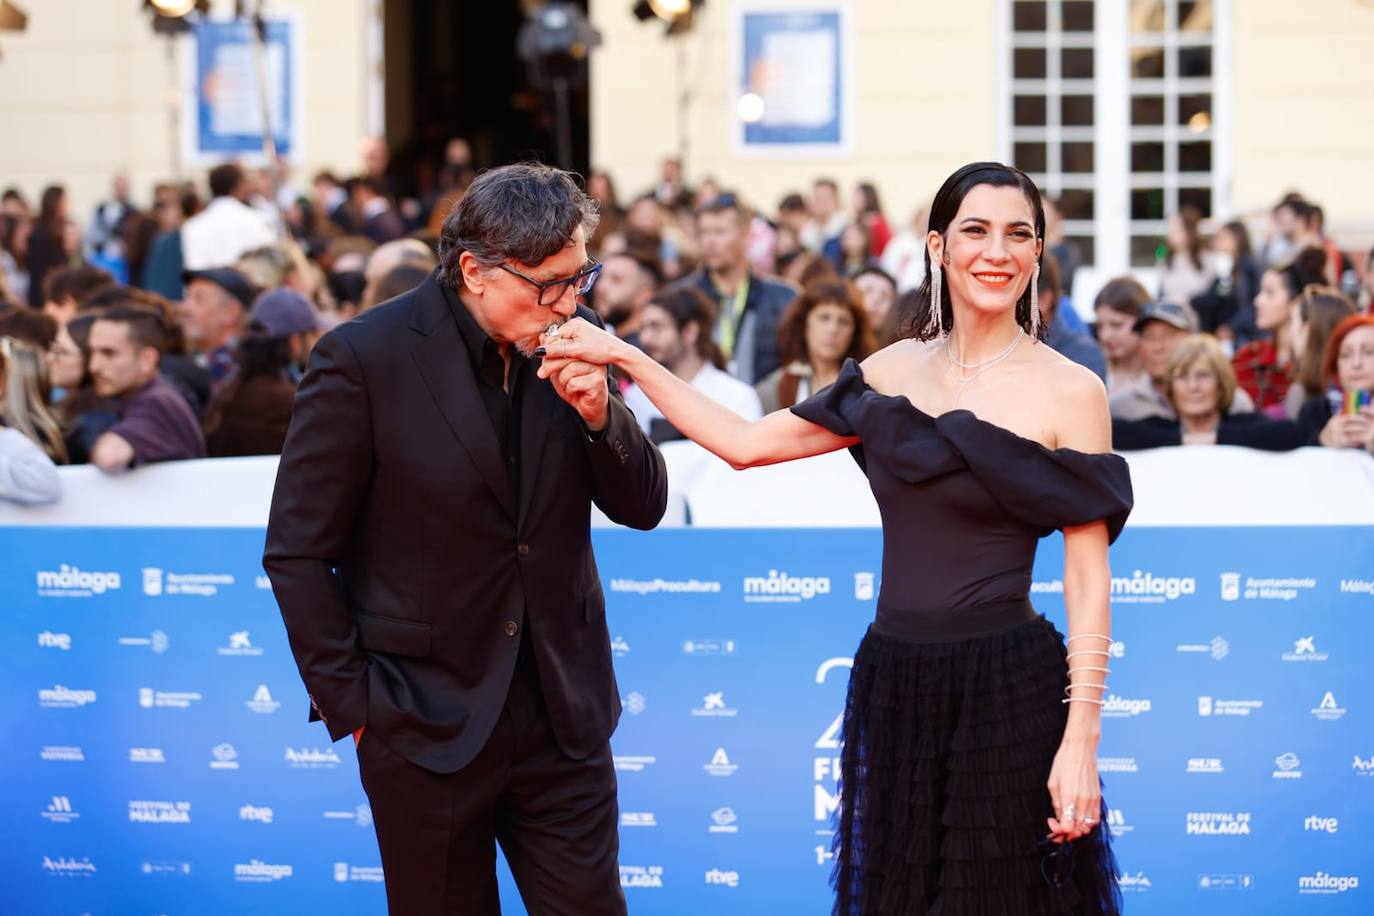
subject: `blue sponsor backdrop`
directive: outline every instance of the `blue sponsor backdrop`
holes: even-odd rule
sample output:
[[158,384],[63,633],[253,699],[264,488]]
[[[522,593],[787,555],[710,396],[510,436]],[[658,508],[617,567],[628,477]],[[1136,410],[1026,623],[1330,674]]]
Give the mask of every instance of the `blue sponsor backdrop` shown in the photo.
[[[380,862],[350,742],[330,745],[322,727],[306,723],[306,699],[260,566],[260,530],[0,529],[4,696],[0,761],[6,775],[6,914],[383,912]],[[1370,851],[1374,805],[1374,692],[1367,665],[1374,622],[1374,545],[1368,529],[1130,529],[1113,551],[1116,654],[1101,755],[1130,913],[1367,913],[1374,909]],[[596,532],[625,714],[614,740],[621,798],[622,882],[635,914],[829,913],[830,817],[835,801],[836,735],[851,655],[874,610],[881,535],[875,530]],[[1039,552],[1034,598],[1062,628],[1062,539],[1053,536]],[[506,880],[507,911],[520,912],[517,896]]]

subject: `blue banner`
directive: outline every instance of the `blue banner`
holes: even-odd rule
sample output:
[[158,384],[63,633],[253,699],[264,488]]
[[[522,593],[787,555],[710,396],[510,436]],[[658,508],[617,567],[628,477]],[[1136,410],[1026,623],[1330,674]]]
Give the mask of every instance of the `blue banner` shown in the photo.
[[[307,704],[261,564],[261,530],[1,528],[5,702],[0,760],[8,777],[6,914],[384,912],[381,863],[350,741],[331,745],[322,726],[306,724]],[[1368,528],[1131,528],[1113,550],[1114,655],[1099,758],[1129,913],[1369,913],[1374,799],[1374,690],[1363,664],[1374,635],[1374,544]],[[828,914],[840,714],[852,654],[872,616],[879,587],[881,536],[877,530],[679,530],[647,533],[600,529],[595,534],[625,715],[613,742],[621,793],[621,879],[633,914]],[[1062,539],[1042,541],[1032,598],[1063,630]],[[508,876],[501,886],[507,912],[522,912]]]

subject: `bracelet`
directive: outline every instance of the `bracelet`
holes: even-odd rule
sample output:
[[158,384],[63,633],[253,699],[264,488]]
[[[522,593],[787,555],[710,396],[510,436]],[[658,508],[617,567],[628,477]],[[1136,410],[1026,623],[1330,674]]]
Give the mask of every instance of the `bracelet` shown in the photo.
[[1108,684],[1105,683],[1099,684],[1084,683],[1080,684],[1069,684],[1065,686],[1064,691],[1068,695],[1071,690],[1084,688],[1091,689],[1098,689],[1105,690],[1109,689]]
[[1066,655],[1066,661],[1076,656],[1089,655],[1101,655],[1109,658],[1111,657],[1110,652],[1103,650],[1077,650]]
[[1111,669],[1106,667],[1081,665],[1077,666],[1072,666],[1067,669],[1070,676],[1074,673],[1080,671],[1095,671],[1109,673]]
[[1078,634],[1067,638],[1066,643],[1071,642],[1076,639],[1091,638],[1102,639],[1107,641],[1110,643],[1112,641],[1110,636],[1099,634]]
[[1068,697],[1060,701],[1062,704],[1066,704],[1074,702],[1081,702],[1090,703],[1101,707],[1105,704],[1102,700],[1083,697]]

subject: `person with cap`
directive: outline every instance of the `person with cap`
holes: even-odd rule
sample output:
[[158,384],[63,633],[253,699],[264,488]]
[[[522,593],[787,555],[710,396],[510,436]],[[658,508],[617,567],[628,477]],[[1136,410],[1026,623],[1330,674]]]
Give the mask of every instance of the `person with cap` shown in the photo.
[[234,356],[246,313],[252,304],[256,292],[245,275],[234,268],[223,267],[204,270],[188,270],[182,275],[187,288],[180,304],[180,315],[187,344],[196,355],[196,362],[210,373],[212,387],[217,389],[227,381],[234,368]]
[[208,405],[203,419],[209,457],[223,457],[280,454],[292,416],[294,398],[302,367],[325,326],[321,317],[301,292],[283,287],[261,294],[254,303],[246,333],[237,346],[235,371]]
[[[1117,390],[1108,397],[1112,419],[1130,421],[1154,417],[1178,419],[1168,395],[1167,368],[1170,356],[1176,345],[1189,335],[1197,332],[1196,318],[1187,306],[1172,302],[1154,302],[1145,304],[1133,328],[1140,338],[1139,352],[1145,377],[1137,384]],[[1237,391],[1228,411],[1233,414],[1252,412],[1255,404],[1243,391]]]
[[298,291],[287,287],[283,287],[265,292],[256,299],[250,314],[250,333],[253,325],[260,325],[267,337],[283,340],[289,357],[288,376],[293,383],[299,381],[314,344],[328,327],[328,322],[306,297]]

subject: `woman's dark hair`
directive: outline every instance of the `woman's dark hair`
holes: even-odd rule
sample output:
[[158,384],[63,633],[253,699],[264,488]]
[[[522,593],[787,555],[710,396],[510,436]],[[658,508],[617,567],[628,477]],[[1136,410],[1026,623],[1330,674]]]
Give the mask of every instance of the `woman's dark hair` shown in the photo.
[[8,215],[0,215],[0,250],[10,253],[19,268],[26,268],[27,252],[18,252],[14,250],[14,238],[24,220],[20,216]]
[[1202,217],[1200,212],[1194,207],[1190,205],[1183,205],[1176,214],[1182,224],[1186,240],[1186,251],[1181,252],[1176,250],[1166,241],[1166,265],[1170,262],[1175,255],[1183,254],[1187,257],[1195,269],[1201,270],[1203,266],[1202,255],[1203,246],[1199,226]]
[[873,331],[860,292],[850,281],[837,279],[821,281],[807,286],[786,312],[779,325],[780,356],[784,364],[798,361],[809,362],[810,358],[805,339],[806,324],[809,314],[817,307],[828,304],[840,305],[848,310],[854,321],[854,331],[844,357],[862,360],[876,349]]
[[1337,326],[1347,317],[1357,314],[1358,308],[1352,300],[1337,289],[1328,286],[1312,284],[1304,289],[1299,300],[1300,316],[1307,326],[1307,339],[1298,366],[1298,379],[1308,397],[1319,394],[1324,390],[1323,362],[1328,342]]
[[877,189],[873,183],[865,181],[858,183],[857,188],[863,199],[862,214],[882,215],[883,211]]
[[693,285],[674,289],[670,288],[655,295],[647,304],[663,309],[672,319],[679,334],[688,323],[696,323],[698,327],[696,350],[700,357],[720,369],[724,369],[726,364],[724,357],[714,340],[713,333],[717,315],[716,305],[706,293]]
[[1109,280],[1098,293],[1094,301],[1094,313],[1099,308],[1106,307],[1133,317],[1139,316],[1145,304],[1151,301],[1150,293],[1133,277],[1126,275]]
[[1326,253],[1314,245],[1301,250],[1288,264],[1278,267],[1270,268],[1280,279],[1290,300],[1297,298],[1304,289],[1313,284],[1325,285]]
[[289,336],[270,336],[265,326],[257,321],[251,321],[247,327],[247,333],[239,342],[235,357],[237,371],[207,406],[203,420],[203,429],[207,435],[218,432],[223,422],[225,409],[235,400],[238,393],[250,379],[263,375],[283,377],[285,372],[292,362]]
[[829,258],[815,252],[805,252],[810,259],[799,278],[800,285],[805,288],[819,282],[838,279],[839,274],[834,264]]
[[1222,228],[1230,233],[1236,242],[1236,254],[1233,269],[1233,273],[1242,269],[1242,262],[1251,259],[1253,255],[1253,251],[1248,231],[1244,223],[1238,220],[1233,220],[1225,224]]
[[66,193],[64,187],[57,185],[50,185],[44,189],[41,196],[40,211],[35,224],[54,236],[62,233],[62,219],[59,209]]
[[[964,199],[973,188],[978,186],[1015,187],[1021,190],[1032,210],[1036,239],[1043,241],[1045,232],[1045,218],[1040,192],[1026,174],[1017,168],[993,162],[975,162],[960,168],[943,183],[931,206],[928,229],[945,236]],[[924,341],[933,340],[937,336],[930,299],[931,266],[928,245],[923,245],[925,276],[914,297],[902,297],[898,304],[905,306],[900,326],[904,336]],[[1029,335],[1032,325],[1030,313],[1031,286],[1028,281],[1025,291],[1015,306],[1016,321]],[[943,329],[952,330],[954,321],[948,285],[944,284],[939,306]],[[1041,321],[1040,338],[1045,334]]]

